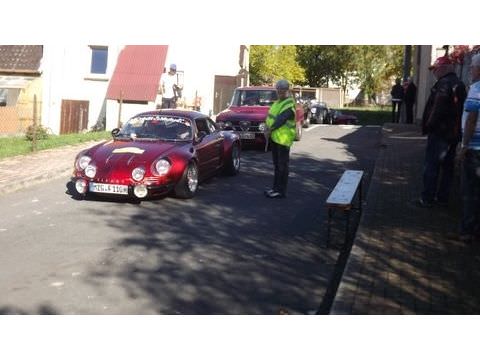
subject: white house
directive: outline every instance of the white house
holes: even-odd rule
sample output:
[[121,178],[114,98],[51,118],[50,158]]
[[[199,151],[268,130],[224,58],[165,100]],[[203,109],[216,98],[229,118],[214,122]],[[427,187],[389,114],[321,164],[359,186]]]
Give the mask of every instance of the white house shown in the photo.
[[77,132],[89,129],[98,122],[102,122],[107,117],[105,96],[110,79],[116,63],[121,46],[115,45],[77,45],[69,44],[64,46],[56,45],[44,45],[41,69],[42,73],[43,89],[42,125],[51,128],[54,133],[62,133]]

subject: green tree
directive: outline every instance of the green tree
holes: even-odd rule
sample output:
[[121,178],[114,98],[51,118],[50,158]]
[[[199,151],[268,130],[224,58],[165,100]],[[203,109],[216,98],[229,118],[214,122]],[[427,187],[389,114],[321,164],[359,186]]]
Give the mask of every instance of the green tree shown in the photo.
[[383,45],[364,45],[360,46],[353,46],[352,51],[353,71],[362,91],[364,92],[365,98],[369,100],[373,98],[375,94],[390,87],[391,83],[392,77],[400,77],[402,72],[403,56],[403,46],[399,45],[381,46]]
[[276,46],[274,45],[252,45],[250,48],[250,81],[252,85],[272,84],[281,78],[286,79],[293,84],[303,84],[305,80],[305,73],[302,67],[296,62],[296,51],[295,46],[287,45]]
[[332,83],[339,84],[345,90],[348,84],[349,79],[353,70],[352,54],[352,50],[350,46],[342,45],[326,45],[322,46],[314,45],[301,46],[296,46],[297,54],[297,59],[299,63],[305,70],[306,78],[306,82],[309,86],[318,87],[325,87]]

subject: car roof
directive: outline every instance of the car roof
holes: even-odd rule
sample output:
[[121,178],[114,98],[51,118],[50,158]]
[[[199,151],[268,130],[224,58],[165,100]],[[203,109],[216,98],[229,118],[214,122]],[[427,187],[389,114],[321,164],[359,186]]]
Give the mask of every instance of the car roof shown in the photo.
[[276,91],[275,87],[271,86],[249,86],[245,87],[240,87],[236,89],[238,90],[270,90]]
[[149,116],[156,115],[171,116],[189,118],[187,119],[194,120],[200,118],[207,118],[208,116],[200,112],[191,110],[177,109],[162,109],[160,110],[150,111],[137,114],[134,116]]

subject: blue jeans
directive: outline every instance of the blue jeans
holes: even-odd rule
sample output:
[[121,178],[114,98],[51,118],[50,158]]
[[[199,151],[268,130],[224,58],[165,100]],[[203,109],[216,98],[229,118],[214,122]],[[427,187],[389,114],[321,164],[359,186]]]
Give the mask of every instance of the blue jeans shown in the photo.
[[426,202],[432,202],[436,199],[441,202],[448,202],[452,182],[454,173],[454,162],[455,158],[456,144],[452,145],[446,141],[434,134],[429,134],[428,137],[425,157],[423,179],[424,188],[422,194],[422,199]]
[[463,163],[462,191],[463,213],[460,233],[463,235],[474,235],[479,232],[480,228],[480,167],[480,151],[472,150],[468,150]]

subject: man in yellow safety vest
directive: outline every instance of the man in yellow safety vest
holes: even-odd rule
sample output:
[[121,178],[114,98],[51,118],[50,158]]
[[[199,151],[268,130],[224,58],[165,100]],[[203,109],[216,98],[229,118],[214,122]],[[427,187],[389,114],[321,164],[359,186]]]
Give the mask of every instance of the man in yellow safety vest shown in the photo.
[[294,141],[296,133],[295,124],[295,103],[292,97],[289,96],[289,81],[281,79],[275,85],[278,97],[278,100],[273,103],[269,110],[266,122],[267,128],[265,132],[266,139],[271,143],[272,156],[274,167],[274,177],[273,188],[264,192],[265,196],[269,198],[285,198],[287,187],[289,171],[289,158],[290,148]]

